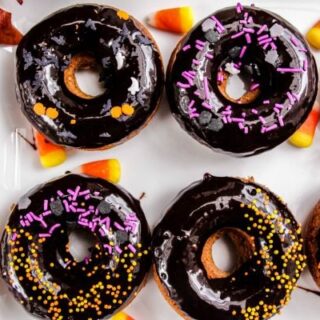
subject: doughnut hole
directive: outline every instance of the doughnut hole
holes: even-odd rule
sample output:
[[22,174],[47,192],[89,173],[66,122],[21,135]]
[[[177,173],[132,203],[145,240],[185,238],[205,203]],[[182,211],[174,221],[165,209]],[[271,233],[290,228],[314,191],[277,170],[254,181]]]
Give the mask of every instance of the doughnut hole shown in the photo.
[[242,73],[233,75],[228,73],[224,71],[221,71],[222,79],[218,83],[218,88],[220,92],[228,101],[240,104],[248,104],[254,102],[259,96],[261,92],[260,88],[251,89],[250,79],[247,75]]
[[209,279],[218,279],[227,278],[244,264],[244,263],[252,258],[255,248],[253,239],[246,233],[239,229],[230,228],[226,228],[218,231],[210,236],[207,240],[203,248],[201,258],[202,263],[207,273]]
[[94,235],[90,232],[84,229],[74,229],[69,235],[69,241],[68,245],[70,253],[75,261],[78,263],[80,263],[86,260],[91,258],[92,250],[92,248],[96,245],[98,241]]
[[69,65],[64,71],[64,83],[66,87],[71,93],[80,98],[88,100],[93,99],[101,95],[105,92],[105,89],[102,82],[100,81],[101,67],[94,57],[88,54],[77,54],[72,57]]

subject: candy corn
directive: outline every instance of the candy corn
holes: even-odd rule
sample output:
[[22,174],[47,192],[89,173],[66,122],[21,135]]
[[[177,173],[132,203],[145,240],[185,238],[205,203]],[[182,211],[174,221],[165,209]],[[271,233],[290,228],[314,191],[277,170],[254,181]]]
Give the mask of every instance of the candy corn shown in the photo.
[[320,19],[308,32],[306,38],[307,36],[307,41],[308,41],[310,45],[317,49],[320,49]]
[[319,121],[320,113],[320,106],[318,102],[316,102],[312,110],[307,119],[301,127],[293,134],[289,140],[290,143],[297,147],[302,148],[306,148],[312,145],[313,140],[317,125]]
[[88,163],[84,164],[72,171],[72,172],[76,173],[87,174],[85,175],[101,178],[113,183],[118,183],[120,179],[121,173],[121,169],[120,162],[116,159],[105,159],[107,160],[102,160]]
[[60,165],[61,164],[66,160],[67,156],[64,148],[60,146],[58,146],[48,141],[43,135],[38,132],[35,131],[35,140],[39,155],[41,165],[45,168],[48,168]]
[[112,320],[134,320],[134,319],[125,313],[123,312],[121,312],[117,314],[110,319]]
[[189,31],[193,27],[194,23],[194,16],[193,9],[188,6],[183,7],[168,9],[161,10],[151,14],[147,18],[147,23],[151,26],[155,28],[176,33],[185,33]]
[[22,35],[19,30],[13,26],[12,21],[12,14],[0,8],[0,44],[11,45],[15,45],[19,43],[22,37]]

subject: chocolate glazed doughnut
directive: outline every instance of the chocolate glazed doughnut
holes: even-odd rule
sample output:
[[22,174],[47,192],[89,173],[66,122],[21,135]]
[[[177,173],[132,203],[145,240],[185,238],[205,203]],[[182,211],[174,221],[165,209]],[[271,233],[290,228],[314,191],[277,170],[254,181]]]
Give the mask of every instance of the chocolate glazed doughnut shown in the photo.
[[[25,35],[18,47],[16,56],[17,74],[17,94],[24,114],[34,127],[54,143],[77,148],[94,149],[109,148],[138,133],[140,129],[148,123],[158,106],[163,89],[164,77],[161,56],[153,38],[139,22],[125,12],[110,7],[97,5],[77,5],[59,11],[48,17],[33,28]],[[77,69],[97,69],[105,89],[103,94],[93,97],[85,93],[79,88],[75,76]]]
[[[273,148],[291,136],[302,124],[311,110],[317,94],[318,76],[314,59],[303,37],[294,26],[276,14],[254,7],[242,7],[239,3],[237,7],[225,8],[204,19],[182,39],[172,55],[167,74],[167,91],[172,113],[182,127],[197,140],[215,150],[237,156],[250,156]],[[246,93],[238,99],[232,98],[226,90],[228,79],[237,73],[246,85]]]
[[[147,222],[138,201],[122,189],[104,180],[77,175],[69,174],[46,184],[38,186],[22,197],[13,210],[1,240],[1,274],[17,300],[31,313],[44,319],[61,320],[88,320],[107,319],[127,305],[136,295],[142,286],[151,262],[150,247],[151,238]],[[94,237],[95,243],[90,250],[91,255],[80,261],[73,257],[69,248],[69,235],[76,230],[86,231]]]
[[314,209],[310,220],[308,224],[306,235],[306,251],[309,269],[317,285],[320,287],[320,201]]
[[[279,312],[280,308],[289,302],[290,296],[305,265],[305,258],[303,254],[301,230],[294,218],[284,203],[275,195],[265,188],[251,181],[225,177],[216,177],[206,174],[203,180],[193,184],[179,195],[155,230],[153,237],[153,255],[155,279],[166,299],[184,319],[210,320],[215,319],[223,320],[236,319],[268,319]],[[239,258],[234,270],[229,273],[219,270],[212,259],[211,251],[213,243],[224,234],[229,235],[236,247]]]

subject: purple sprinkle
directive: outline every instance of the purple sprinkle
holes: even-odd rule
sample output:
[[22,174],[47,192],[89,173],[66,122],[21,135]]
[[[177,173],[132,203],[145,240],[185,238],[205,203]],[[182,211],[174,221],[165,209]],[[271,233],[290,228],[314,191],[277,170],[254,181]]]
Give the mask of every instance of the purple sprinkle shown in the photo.
[[87,227],[88,226],[88,222],[84,221],[85,220],[81,220],[77,222],[79,223],[77,224],[82,225]]
[[177,82],[177,86],[180,88],[185,89],[192,87],[188,84],[186,84],[179,82]]
[[86,190],[81,192],[80,191],[79,196],[83,196],[89,194],[90,192],[90,190]]
[[56,224],[50,228],[49,233],[52,234],[53,234],[54,231],[61,226],[60,224]]
[[48,200],[46,200],[48,199],[44,200],[44,204],[43,205],[44,211],[47,211],[48,209]]
[[99,232],[101,235],[102,236],[106,236],[106,234],[104,230],[105,229],[100,228],[99,231]]
[[77,198],[80,190],[80,186],[77,186],[74,193],[72,200],[75,201]]
[[255,33],[255,30],[252,28],[247,28],[245,27],[242,29],[246,32],[251,33]]
[[186,71],[185,70],[182,74],[182,75],[189,83],[189,85],[194,85],[194,81],[193,76],[192,76]]
[[17,233],[15,232],[12,236],[12,241],[15,241],[17,238]]
[[274,124],[270,126],[265,128],[265,132],[268,132],[273,130],[277,128],[278,127],[277,124]]
[[222,120],[226,125],[228,122],[227,117],[223,117]]
[[299,68],[277,68],[277,71],[283,73],[299,73],[303,72],[303,69]]
[[250,91],[253,91],[259,87],[260,87],[260,84],[258,83],[254,84],[252,84],[250,88]]
[[199,60],[195,59],[192,60],[193,64],[198,65],[202,64],[201,63]]
[[308,50],[306,48],[302,47],[300,47],[299,50],[301,52],[308,52]]
[[277,47],[275,43],[273,42],[270,43],[272,49],[275,50],[277,49]]
[[188,108],[190,111],[193,107],[195,103],[194,99],[193,101],[192,99],[188,106]]
[[245,127],[243,123],[241,121],[238,125],[241,130],[243,130]]
[[75,207],[71,205],[69,205],[70,210],[74,213],[76,213],[77,212]]
[[252,42],[251,37],[249,33],[246,33],[245,36],[247,43],[250,44]]
[[70,212],[69,204],[68,204],[67,200],[63,200],[63,204],[65,205],[65,208],[67,212]]
[[293,96],[290,92],[287,92],[287,96],[290,102],[290,104],[294,104],[295,100]]
[[120,247],[119,246],[115,246],[115,250],[120,254],[122,253],[122,251]]
[[112,247],[108,244],[104,244],[104,248],[108,250],[109,254],[112,254]]
[[292,36],[290,39],[290,40],[294,46],[299,47],[299,43],[296,37]]
[[283,127],[284,125],[283,117],[279,116],[278,118],[280,126]]
[[26,218],[27,218],[29,222],[33,222],[34,220],[30,213],[29,212],[26,216]]
[[257,32],[257,35],[259,35],[263,32],[267,30],[268,28],[266,24],[264,24],[264,26],[263,24]]
[[200,51],[204,50],[204,47],[197,44],[195,47],[197,48],[195,49],[198,49]]
[[197,38],[196,43],[202,46],[204,46],[206,43],[203,41],[198,39]]
[[232,39],[234,39],[240,37],[246,33],[243,31],[241,31],[237,33],[232,35],[231,38]]
[[270,100],[265,100],[264,99],[263,104],[269,104],[270,102]]
[[44,212],[43,211],[42,216],[46,217],[44,216],[48,216],[52,214],[51,210],[48,210]]
[[185,52],[191,48],[191,45],[189,44],[185,46],[181,49],[184,51]]
[[278,103],[275,103],[275,107],[281,109],[283,109],[283,105]]
[[210,110],[214,109],[213,108],[210,104],[205,101],[202,103],[202,106]]
[[39,236],[41,238],[46,238],[51,237],[51,234],[47,233],[40,233]]
[[247,12],[245,12],[244,15],[244,19],[247,21],[249,13]]
[[308,67],[308,61],[305,59],[303,62],[303,70],[306,71],[307,71]]
[[67,189],[67,192],[73,196],[75,193],[73,190],[69,189]]
[[236,6],[236,12],[239,14],[242,12],[243,8],[242,4],[238,2]]
[[251,24],[252,22],[253,24],[253,17],[251,16],[249,16],[247,22]]
[[299,97],[296,93],[292,92],[293,97],[297,100],[295,101],[299,101],[300,98]]
[[269,36],[270,35],[267,34],[263,35],[257,38],[259,40],[257,41],[261,41],[267,38],[269,38]]
[[63,191],[58,190],[57,193],[60,197],[63,197],[65,195],[61,192]]
[[212,59],[214,58],[212,54],[208,53],[206,53],[205,56],[206,58],[211,60]]
[[90,215],[90,214],[93,212],[89,210],[87,211],[80,216],[85,217],[86,217]]
[[261,45],[269,43],[273,41],[272,38],[269,38],[259,41],[259,45]]
[[240,53],[240,58],[244,58],[242,57],[244,56],[247,49],[247,46],[243,46]]
[[245,127],[244,129],[244,133],[247,134],[249,133],[249,131],[248,127]]
[[212,16],[211,19],[216,22],[216,24],[218,31],[224,31],[225,29],[221,22],[214,16]]
[[267,44],[266,42],[263,46],[264,51],[265,50],[269,47],[270,43],[269,41]]
[[245,119],[241,118],[231,118],[232,122],[238,123],[241,122],[245,122]]
[[231,115],[232,113],[232,111],[230,110],[226,110],[228,111],[223,111],[222,114],[225,115]]
[[108,231],[110,228],[110,219],[108,216],[105,220],[105,226]]
[[255,109],[251,109],[252,113],[254,114],[258,114],[258,111]]
[[114,225],[118,230],[124,231],[125,230],[124,227],[119,224],[120,223],[115,222]]
[[259,116],[259,121],[260,119],[261,123],[266,124],[266,120],[261,116]]
[[76,211],[82,213],[80,212],[84,212],[87,211],[83,208],[77,208]]
[[22,220],[20,220],[20,225],[21,223],[22,227],[25,227],[26,225],[24,221]]
[[30,225],[31,224],[27,221],[25,221],[25,224],[28,228]]
[[129,243],[128,248],[131,252],[136,253],[137,250],[135,248],[131,243],[130,245]]
[[229,104],[226,108],[226,110],[231,110],[232,108],[231,104],[230,106]]

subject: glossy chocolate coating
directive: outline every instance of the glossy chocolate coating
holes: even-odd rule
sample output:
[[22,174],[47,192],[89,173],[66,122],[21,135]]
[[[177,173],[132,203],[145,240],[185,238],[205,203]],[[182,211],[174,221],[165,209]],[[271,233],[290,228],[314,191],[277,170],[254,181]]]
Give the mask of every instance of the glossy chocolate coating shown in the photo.
[[[163,67],[159,51],[153,39],[135,19],[122,11],[105,6],[95,5],[77,5],[59,11],[49,16],[30,30],[24,37],[18,47],[16,56],[17,72],[17,92],[23,113],[35,128],[56,144],[79,148],[94,149],[113,146],[138,132],[148,121],[155,112],[162,93],[164,80]],[[100,68],[100,79],[104,84],[105,92],[99,96],[89,100],[78,97],[68,90],[64,82],[64,71],[70,63],[72,56],[85,53],[94,56]],[[111,113],[112,106],[121,106],[126,103],[134,107],[134,113],[130,116],[123,114],[118,118],[112,118]],[[51,119],[45,114],[39,115],[34,112],[35,103],[42,103],[46,108],[53,107],[58,111],[58,118]]]
[[[79,175],[69,174],[43,185],[38,186],[22,197],[14,209],[2,237],[1,246],[1,274],[17,300],[30,312],[34,315],[47,319],[87,320],[107,319],[120,310],[135,297],[142,285],[150,265],[150,245],[151,237],[146,219],[138,201],[123,189],[104,180]],[[68,247],[70,233],[76,230],[83,230],[92,234],[96,240],[96,244],[90,250],[92,255],[79,262],[72,256]]]
[[[303,37],[295,27],[274,13],[254,7],[245,7],[239,14],[234,6],[223,9],[204,19],[187,34],[178,45],[172,56],[167,75],[167,90],[172,113],[182,127],[197,140],[215,150],[237,156],[250,156],[273,148],[287,139],[302,125],[311,110],[317,94],[318,76],[314,59]],[[261,94],[254,100],[246,104],[231,101],[220,92],[217,79],[220,71],[226,71],[227,64],[234,65],[233,72],[238,73],[253,85],[258,83]],[[297,68],[299,72],[279,72],[277,68]],[[223,25],[224,30],[219,29],[214,18]]]
[[[279,310],[284,303],[288,302],[292,290],[304,266],[304,257],[302,253],[302,244],[301,231],[291,213],[278,197],[260,185],[235,178],[223,177],[216,177],[206,174],[203,180],[195,183],[180,193],[155,230],[153,236],[153,258],[157,277],[160,282],[166,297],[179,309],[186,319],[208,320],[215,319],[223,320],[230,319],[248,319],[249,308],[256,311],[254,319],[267,319]],[[255,248],[254,256],[227,277],[219,279],[210,279],[201,261],[202,250],[209,237],[216,232],[226,228],[238,229],[253,238]],[[264,306],[272,306],[269,314],[264,312]],[[285,289],[286,284],[291,289]]]

